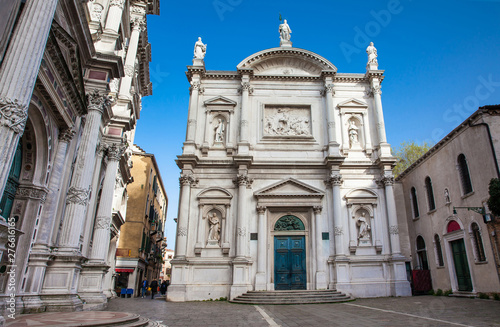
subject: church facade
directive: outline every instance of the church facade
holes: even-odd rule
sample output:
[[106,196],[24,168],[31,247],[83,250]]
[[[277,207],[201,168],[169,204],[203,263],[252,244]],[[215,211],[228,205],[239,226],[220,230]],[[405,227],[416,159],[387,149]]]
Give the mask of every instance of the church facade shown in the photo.
[[235,71],[206,71],[204,63],[205,47],[200,38],[195,46],[193,65],[188,67],[187,76],[191,85],[187,132],[182,155],[178,156],[177,164],[181,168],[179,209],[175,255],[172,261],[172,274],[167,301],[186,301],[212,299],[223,297],[234,298],[250,290],[336,289],[356,297],[400,296],[411,295],[406,272],[407,253],[401,249],[400,235],[407,237],[405,221],[398,221],[394,197],[392,168],[395,162],[386,139],[380,89],[384,71],[378,69],[376,50],[371,43],[367,50],[369,60],[365,74],[339,73],[333,64],[318,54],[291,46],[289,26],[285,22],[280,28],[281,46],[258,52],[242,60]]

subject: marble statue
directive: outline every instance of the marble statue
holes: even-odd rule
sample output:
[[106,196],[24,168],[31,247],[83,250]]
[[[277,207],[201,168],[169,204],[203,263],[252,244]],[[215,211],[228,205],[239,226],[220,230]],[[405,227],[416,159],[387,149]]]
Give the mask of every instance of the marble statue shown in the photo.
[[197,59],[204,59],[206,53],[206,49],[207,45],[202,43],[201,37],[198,37],[198,41],[195,43],[194,52],[194,58]]
[[282,41],[290,41],[292,32],[288,24],[287,25],[287,20],[285,19],[282,25],[281,23],[279,27],[280,39]]
[[445,188],[444,193],[445,199],[445,203],[450,203],[451,201],[449,191],[447,188]]
[[367,47],[366,51],[368,55],[368,64],[378,64],[377,59],[377,50],[374,46],[374,43],[372,42],[369,43],[371,44]]
[[209,214],[208,219],[210,225],[209,229],[208,238],[209,241],[219,241],[220,239],[220,223],[219,218],[215,212]]
[[355,122],[351,120],[350,123],[349,128],[349,132],[350,146],[351,148],[354,144],[358,144],[359,142],[358,128],[355,123]]
[[358,240],[369,240],[370,238],[370,233],[371,227],[367,221],[366,216],[365,218],[365,213],[363,212],[357,221],[357,225],[359,228]]
[[222,119],[218,119],[218,123],[216,127],[215,128],[215,142],[223,142],[224,140],[224,135],[225,129],[224,122]]

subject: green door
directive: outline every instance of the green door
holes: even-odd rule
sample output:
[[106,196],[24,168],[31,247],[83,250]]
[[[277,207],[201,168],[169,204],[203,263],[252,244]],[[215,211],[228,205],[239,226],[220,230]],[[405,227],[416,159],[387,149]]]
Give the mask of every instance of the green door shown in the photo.
[[455,241],[450,242],[452,250],[453,256],[459,291],[471,291],[473,290],[471,278],[470,274],[465,246],[463,238]]
[[306,289],[306,271],[305,236],[275,236],[275,290],[295,290]]

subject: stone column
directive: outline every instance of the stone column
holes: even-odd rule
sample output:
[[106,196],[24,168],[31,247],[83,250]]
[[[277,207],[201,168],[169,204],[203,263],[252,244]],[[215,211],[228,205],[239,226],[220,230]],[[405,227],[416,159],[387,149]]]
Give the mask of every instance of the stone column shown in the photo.
[[96,89],[94,92],[88,95],[88,112],[85,125],[81,139],[74,171],[66,199],[66,207],[60,240],[60,252],[73,252],[80,253],[79,244],[80,236],[82,232],[84,220],[89,199],[98,139],[102,115],[110,104],[109,98],[105,96],[101,96]]
[[323,256],[322,241],[322,216],[321,214],[322,210],[322,206],[314,206],[313,209],[315,217],[315,222],[316,258],[316,265],[317,269],[316,274],[316,289],[327,289],[327,282],[325,270],[325,261]]
[[340,156],[339,148],[339,144],[337,140],[337,135],[335,113],[335,107],[333,98],[335,94],[334,86],[331,77],[325,77],[325,86],[322,92],[326,99],[326,109],[328,129],[328,154],[335,156]]
[[242,75],[241,92],[241,98],[240,133],[240,138],[238,146],[238,154],[248,154],[249,150],[249,122],[248,118],[249,104],[249,95],[253,93],[253,89],[250,84],[250,79],[249,75]]
[[184,150],[184,154],[190,153],[194,153],[195,147],[194,148],[196,134],[197,116],[198,111],[199,95],[203,93],[203,88],[202,88],[199,75],[196,74],[192,77],[190,91],[190,99],[188,117],[188,124],[186,134],[186,140]]
[[255,286],[256,291],[262,290],[266,290],[267,278],[266,274],[267,244],[267,235],[266,212],[267,208],[263,206],[257,206],[258,218],[258,239],[257,270]]
[[125,76],[122,78],[119,91],[119,98],[130,98],[130,90],[132,82],[135,72],[135,63],[137,55],[138,47],[139,43],[139,39],[141,31],[145,29],[146,22],[145,17],[145,11],[143,16],[136,17],[138,16],[131,17],[132,22],[133,26],[126,57],[124,66]]
[[344,245],[344,234],[346,231],[347,226],[344,226],[343,223],[341,205],[342,201],[340,191],[340,187],[343,181],[341,174],[331,174],[329,181],[332,186],[333,210],[334,227],[335,239],[335,250],[337,256],[346,256],[346,253]]
[[112,216],[112,208],[115,184],[118,165],[120,159],[126,149],[126,145],[113,143],[107,146],[107,151],[108,163],[106,168],[98,210],[95,221],[93,234],[92,249],[90,257],[90,262],[95,262],[106,263],[106,257],[109,249],[110,235],[109,233]]
[[248,235],[247,227],[248,223],[247,214],[245,206],[246,198],[246,192],[247,186],[251,184],[252,180],[245,173],[237,175],[238,194],[238,208],[236,242],[236,258],[242,258],[247,255],[246,251],[247,233]]
[[179,209],[177,227],[176,249],[175,258],[181,260],[186,258],[188,233],[188,225],[190,201],[191,186],[197,181],[192,174],[182,174],[180,178],[179,177],[181,189],[179,201]]
[[67,129],[60,132],[59,137],[59,142],[56,149],[48,189],[48,195],[41,215],[35,243],[31,251],[28,263],[28,270],[26,276],[26,281],[25,292],[28,294],[36,294],[38,298],[31,301],[25,301],[25,307],[27,302],[30,302],[30,308],[35,310],[40,308],[42,304],[38,297],[41,290],[46,267],[51,255],[49,245],[55,221],[60,195],[59,191],[63,180],[64,164],[66,159],[68,144],[75,134],[73,130]]
[[382,92],[380,82],[378,78],[371,78],[371,89],[374,99],[374,103],[376,115],[376,119],[377,133],[379,141],[380,151],[380,156],[383,157],[391,156],[390,146],[387,142],[383,113],[381,97]]
[[391,244],[391,253],[400,257],[401,253],[399,235],[399,230],[397,218],[396,207],[393,187],[394,181],[394,177],[391,175],[383,175],[381,181],[385,187],[385,193],[387,212],[388,221],[390,238]]
[[122,19],[122,15],[124,7],[124,0],[111,0],[109,5],[109,9],[107,15],[105,29],[107,31],[109,31],[114,33],[118,33],[119,27]]
[[57,0],[32,1],[27,1],[17,23],[0,69],[0,191],[0,195],[3,194],[19,139],[23,133],[27,118],[28,108],[38,73],[57,4]]

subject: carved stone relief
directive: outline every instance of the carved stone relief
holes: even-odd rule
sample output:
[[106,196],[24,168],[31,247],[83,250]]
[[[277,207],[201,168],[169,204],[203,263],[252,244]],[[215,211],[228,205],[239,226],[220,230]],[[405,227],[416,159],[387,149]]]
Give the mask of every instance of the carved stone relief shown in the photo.
[[277,107],[266,107],[264,113],[264,136],[311,136],[310,115],[310,108],[301,108],[282,106]]

